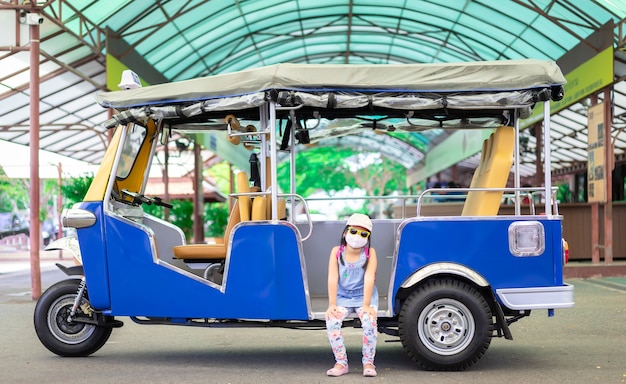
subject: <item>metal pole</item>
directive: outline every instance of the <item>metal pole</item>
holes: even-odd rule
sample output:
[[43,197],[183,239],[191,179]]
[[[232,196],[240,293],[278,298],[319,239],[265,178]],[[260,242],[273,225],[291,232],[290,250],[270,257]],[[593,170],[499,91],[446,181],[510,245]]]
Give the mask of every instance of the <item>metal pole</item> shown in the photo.
[[543,134],[544,152],[544,165],[545,209],[545,213],[548,217],[552,215],[552,206],[551,183],[551,178],[550,137],[550,102],[549,100],[544,103],[544,130]]
[[[165,141],[164,152],[164,168],[162,178],[164,185],[164,197],[165,201],[170,201],[169,190],[169,145],[168,147],[169,142],[167,137]],[[169,222],[170,209],[164,206],[164,219]]]
[[203,211],[204,201],[204,196],[202,182],[202,170],[203,164],[200,145],[197,138],[195,138],[194,145],[194,162],[195,166],[194,171],[194,188],[193,221],[194,242],[198,244],[204,243]]
[[277,164],[276,121],[276,104],[274,101],[270,101],[268,106],[263,106],[264,109],[269,107],[270,141],[270,161],[271,167],[270,171],[271,185],[272,186],[271,191],[271,217],[273,221],[278,219],[278,209],[277,205],[278,197],[277,169],[276,164]]
[[520,194],[518,188],[520,188],[520,136],[518,112],[515,110],[514,123],[515,140],[514,145],[514,172],[515,176],[514,181],[514,187],[516,190],[514,195],[515,203],[515,215],[521,215]]
[[[58,173],[58,189],[57,206],[58,232],[57,239],[63,237],[63,230],[62,217],[61,215],[63,207],[62,184],[62,163],[59,162],[57,167]],[[63,250],[59,250],[59,259],[63,259]]]
[[40,206],[39,195],[40,197],[39,160],[39,136],[40,126],[39,115],[40,111],[39,104],[39,71],[40,35],[39,24],[34,24],[30,26],[30,139],[30,232],[29,236],[30,242],[31,289],[31,296],[33,300],[37,300],[41,295],[40,247],[40,220],[39,216]]

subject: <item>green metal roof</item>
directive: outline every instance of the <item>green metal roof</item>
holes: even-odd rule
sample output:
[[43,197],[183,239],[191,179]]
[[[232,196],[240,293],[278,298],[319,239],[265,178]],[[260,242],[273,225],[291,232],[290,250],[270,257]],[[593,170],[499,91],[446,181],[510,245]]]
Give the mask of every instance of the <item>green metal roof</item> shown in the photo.
[[[44,18],[41,28],[41,148],[93,163],[100,162],[106,143],[106,133],[101,124],[107,119],[107,112],[95,104],[91,95],[106,89],[105,56],[109,43],[109,52],[142,75],[150,73],[152,83],[182,80],[281,63],[357,64],[436,63],[531,58],[557,60],[609,21],[614,23],[615,72],[618,79],[626,74],[624,23],[626,4],[623,0],[408,0],[211,0],[49,0],[33,11],[40,11]],[[0,139],[28,145],[28,136],[28,51],[6,49],[12,44],[0,42]],[[563,112],[556,118],[554,142],[583,133],[584,126],[578,117],[585,116],[574,108]],[[556,168],[587,159],[583,150],[587,142],[576,139],[556,149]],[[619,86],[615,88],[616,116],[626,113],[626,90]],[[430,150],[443,136],[431,134],[417,138],[420,152]],[[0,2],[0,22],[9,22],[2,12],[19,9],[21,1]],[[112,49],[112,36],[124,43],[115,53]],[[624,153],[625,141],[617,139],[616,154]],[[20,43],[24,47],[27,33]]]
[[424,0],[418,1],[396,0],[379,1],[347,0],[287,1],[283,0],[197,1],[95,1],[64,1],[76,6],[76,15],[65,12],[66,26],[78,34],[85,28],[77,15],[81,14],[102,28],[108,28],[121,37],[170,81],[186,79],[284,62],[301,63],[424,63],[531,58],[556,60],[600,26],[610,20],[617,22],[626,16],[626,4],[622,2],[579,0],[575,1],[531,0],[509,1]]

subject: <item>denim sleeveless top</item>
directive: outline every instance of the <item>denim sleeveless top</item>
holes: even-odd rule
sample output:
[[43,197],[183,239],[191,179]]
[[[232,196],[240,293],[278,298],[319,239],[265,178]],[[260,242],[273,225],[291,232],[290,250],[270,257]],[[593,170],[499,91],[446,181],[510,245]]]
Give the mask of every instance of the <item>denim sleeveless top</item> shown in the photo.
[[[337,305],[348,308],[358,308],[363,306],[364,292],[364,282],[365,270],[363,267],[368,258],[365,248],[362,249],[358,261],[351,263],[345,260],[344,254],[345,252],[341,247],[337,257],[345,262],[343,264],[338,259],[339,272],[339,279],[337,291]],[[370,305],[378,307],[378,294],[376,286],[374,286],[370,303]]]

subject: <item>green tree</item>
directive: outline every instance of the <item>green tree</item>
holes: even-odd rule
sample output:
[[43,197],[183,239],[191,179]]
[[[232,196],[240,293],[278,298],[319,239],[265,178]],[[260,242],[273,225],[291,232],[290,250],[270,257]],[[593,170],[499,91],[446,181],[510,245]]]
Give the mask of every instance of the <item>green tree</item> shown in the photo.
[[170,214],[169,221],[173,224],[179,227],[185,234],[188,240],[192,238],[193,234],[193,202],[189,200],[174,200],[170,202],[173,206],[170,210]]
[[75,203],[82,202],[94,178],[94,175],[90,173],[77,177],[69,178],[64,180],[61,186],[61,191],[64,197],[63,202],[64,207],[68,208],[72,207]]
[[[297,153],[296,159],[296,191],[305,198],[316,192],[322,191],[331,196],[347,188],[364,190],[367,196],[386,196],[395,193],[406,193],[406,169],[401,165],[387,158],[376,152],[364,152],[345,147],[318,147]],[[363,200],[363,206],[357,211],[380,217],[393,215],[392,202],[381,200],[373,201]],[[278,177],[279,185],[283,191],[289,191],[289,162],[282,162],[278,168]],[[340,217],[353,213],[355,209],[348,209],[344,212],[337,212]]]
[[30,205],[29,188],[29,179],[13,179],[9,178],[0,166],[0,212],[15,212],[15,211],[28,209]]
[[206,203],[204,206],[204,218],[206,225],[205,237],[223,237],[228,218],[228,203]]
[[[350,148],[322,147],[317,147],[296,154],[296,189],[300,195],[307,197],[316,192],[321,190],[326,192],[331,195],[347,187],[353,188],[358,187],[353,173],[345,159],[355,155],[355,151]],[[288,162],[284,162],[279,165],[277,170],[279,187],[284,191],[290,191],[289,182],[290,182]]]
[[[205,236],[210,237],[222,237],[228,220],[228,203],[212,203],[203,203],[203,218],[205,225]],[[188,240],[193,237],[193,204],[191,200],[173,200],[168,202],[174,206],[170,211],[169,222],[181,228]],[[229,194],[230,184],[230,165],[225,162],[221,162],[202,172],[207,176],[214,180],[217,186],[218,190],[225,194]],[[163,207],[154,205],[144,205],[143,208],[146,213],[164,219],[164,211]]]

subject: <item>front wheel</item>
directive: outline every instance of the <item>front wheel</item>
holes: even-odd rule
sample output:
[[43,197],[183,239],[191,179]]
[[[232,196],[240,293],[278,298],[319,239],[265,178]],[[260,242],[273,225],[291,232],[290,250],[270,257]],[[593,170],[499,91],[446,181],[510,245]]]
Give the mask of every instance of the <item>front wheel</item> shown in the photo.
[[[34,315],[34,324],[36,333],[39,339],[45,347],[55,354],[68,357],[87,356],[97,351],[104,345],[111,334],[113,328],[73,321],[70,318],[71,309],[77,296],[80,283],[79,279],[70,279],[56,283],[45,291],[36,304]],[[95,321],[95,314],[84,313],[91,308],[86,291],[76,312],[76,316],[89,317]]]
[[399,318],[399,333],[401,341],[409,356],[424,369],[431,370],[457,371],[466,369],[478,361],[489,347],[493,331],[493,318],[489,305],[484,298],[474,287],[456,280],[445,279],[428,281],[413,292],[403,304]]

